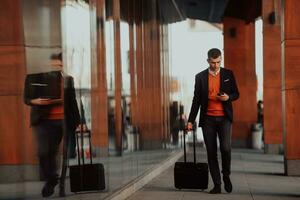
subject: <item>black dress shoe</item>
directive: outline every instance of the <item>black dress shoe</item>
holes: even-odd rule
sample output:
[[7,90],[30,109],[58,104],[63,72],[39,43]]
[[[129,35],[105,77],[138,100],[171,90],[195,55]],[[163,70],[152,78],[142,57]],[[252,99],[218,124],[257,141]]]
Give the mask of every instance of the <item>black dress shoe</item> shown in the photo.
[[220,194],[221,192],[221,185],[215,185],[213,189],[212,190],[211,189],[209,193],[212,194]]
[[232,184],[229,176],[223,176],[224,186],[224,188],[226,192],[231,193],[232,191]]
[[42,190],[42,195],[43,197],[47,197],[51,196],[54,192],[54,189],[57,184],[57,181],[53,181],[55,182],[47,182],[44,186]]

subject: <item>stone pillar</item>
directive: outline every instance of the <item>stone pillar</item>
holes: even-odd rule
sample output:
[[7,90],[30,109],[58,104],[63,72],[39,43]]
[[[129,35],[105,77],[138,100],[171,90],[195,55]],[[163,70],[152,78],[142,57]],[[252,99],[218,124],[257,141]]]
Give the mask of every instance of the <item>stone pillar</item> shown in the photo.
[[26,162],[32,164],[36,162],[34,158],[32,145],[33,141],[33,137],[29,128],[29,110],[23,102],[23,97],[24,79],[26,75],[25,50],[24,45],[23,27],[22,4],[20,0],[5,0],[1,2],[0,13],[1,13],[0,22],[1,29],[0,34],[0,102],[1,106],[0,119],[0,125],[1,129],[0,136],[0,183],[6,183],[12,181],[20,181],[24,180],[23,166]]
[[282,121],[282,109],[281,86],[282,82],[281,75],[281,34],[280,11],[280,1],[266,0],[262,1],[263,15],[263,60],[264,78],[263,76],[264,84],[263,88],[264,116],[264,133],[265,153],[279,153],[283,142]]
[[299,147],[300,135],[299,133],[300,127],[299,119],[300,107],[299,101],[300,97],[300,53],[300,24],[298,19],[300,6],[300,1],[296,0],[289,0],[287,1],[283,1],[282,18],[283,16],[282,25],[282,87],[283,113],[284,148],[285,152],[284,160],[285,158],[285,173],[288,175],[300,175],[300,145]]
[[232,147],[250,147],[251,141],[251,124],[256,123],[257,109],[256,102],[257,80],[255,72],[255,27],[253,23],[246,24],[245,21],[228,17],[224,19],[224,67],[230,69],[234,72],[240,93],[240,98],[233,103],[234,113],[234,118],[232,140]]
[[60,11],[61,3],[59,0],[51,1],[27,0],[29,1],[11,0],[5,0],[1,3],[0,14],[1,12],[0,22],[1,26],[0,41],[0,72],[1,76],[0,81],[0,102],[2,106],[2,110],[0,116],[0,125],[1,129],[0,138],[0,162],[1,166],[0,171],[0,181],[9,182],[32,180],[38,180],[38,175],[37,154],[35,146],[35,139],[29,124],[29,111],[30,107],[25,105],[23,101],[23,96],[24,80],[27,73],[35,73],[49,70],[47,63],[52,52],[56,51],[61,49],[61,34]]
[[106,50],[104,29],[105,11],[105,0],[94,0],[90,2],[90,8],[93,17],[91,17],[92,21],[91,31],[92,39],[91,45],[92,51],[91,80],[91,102],[92,126],[91,128],[93,136],[93,140],[94,150],[96,150],[97,155],[108,155],[108,111],[107,88],[106,65]]
[[162,60],[166,57],[162,52],[163,40],[167,40],[167,37],[163,38],[162,35],[163,33],[162,26],[159,22],[157,16],[157,1],[135,1],[134,6],[135,25],[134,23],[135,32],[131,35],[136,41],[136,46],[131,46],[132,49],[136,48],[136,54],[131,55],[131,59],[137,59],[131,63],[131,73],[136,73],[136,79],[132,81],[132,93],[134,109],[132,109],[133,113],[133,124],[139,127],[140,135],[140,147],[143,149],[155,149],[163,147],[164,140],[167,136],[168,126],[169,126],[168,121],[169,89],[168,90],[169,76],[168,63]]
[[117,155],[121,155],[122,149],[122,105],[121,107],[122,101],[122,76],[121,55],[121,45],[120,24],[120,1],[118,0],[113,0],[113,10],[114,38],[114,55],[115,73],[114,71],[115,79],[115,146]]

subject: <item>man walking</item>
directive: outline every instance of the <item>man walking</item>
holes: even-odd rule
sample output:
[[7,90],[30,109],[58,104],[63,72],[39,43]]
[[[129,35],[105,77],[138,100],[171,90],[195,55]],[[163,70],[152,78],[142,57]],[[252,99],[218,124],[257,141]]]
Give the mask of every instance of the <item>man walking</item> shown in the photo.
[[209,68],[197,74],[195,80],[194,95],[190,114],[188,120],[187,129],[191,130],[199,109],[201,107],[199,123],[199,126],[202,127],[205,145],[206,145],[208,162],[211,176],[215,187],[209,192],[213,194],[221,193],[221,178],[217,155],[217,137],[219,138],[222,161],[222,171],[225,190],[229,193],[232,192],[232,184],[230,178],[231,154],[231,125],[233,117],[232,101],[237,100],[239,96],[239,93],[233,72],[231,70],[220,67],[222,58],[220,49],[213,48],[208,51],[208,56],[207,60],[209,65]]

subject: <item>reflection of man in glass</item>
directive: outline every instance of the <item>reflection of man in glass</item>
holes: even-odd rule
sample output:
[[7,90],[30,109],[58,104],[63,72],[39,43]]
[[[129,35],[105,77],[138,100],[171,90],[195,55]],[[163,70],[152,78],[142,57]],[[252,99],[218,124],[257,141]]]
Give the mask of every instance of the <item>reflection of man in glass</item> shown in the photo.
[[64,75],[62,71],[62,54],[51,54],[51,66],[56,70],[48,72],[36,74],[30,74],[26,77],[24,93],[24,100],[27,105],[31,106],[31,114],[30,123],[35,133],[37,141],[39,162],[40,168],[43,176],[46,182],[42,190],[42,196],[45,197],[51,196],[54,192],[54,188],[58,182],[58,178],[56,160],[57,155],[64,130],[65,130],[67,136],[71,136],[74,132],[76,128],[80,123],[80,117],[77,105],[74,86],[72,77]]

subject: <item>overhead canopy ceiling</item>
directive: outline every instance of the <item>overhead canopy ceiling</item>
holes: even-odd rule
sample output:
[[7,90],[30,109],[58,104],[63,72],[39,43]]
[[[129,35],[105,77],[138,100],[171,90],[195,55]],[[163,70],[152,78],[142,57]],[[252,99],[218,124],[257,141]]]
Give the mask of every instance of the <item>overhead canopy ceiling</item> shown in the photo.
[[223,17],[230,17],[237,18],[243,20],[247,23],[253,22],[257,17],[261,16],[261,0],[159,0],[158,2],[159,6],[160,16],[163,23],[171,23],[184,20],[188,18],[191,19],[197,19],[202,20],[213,23],[222,23]]

